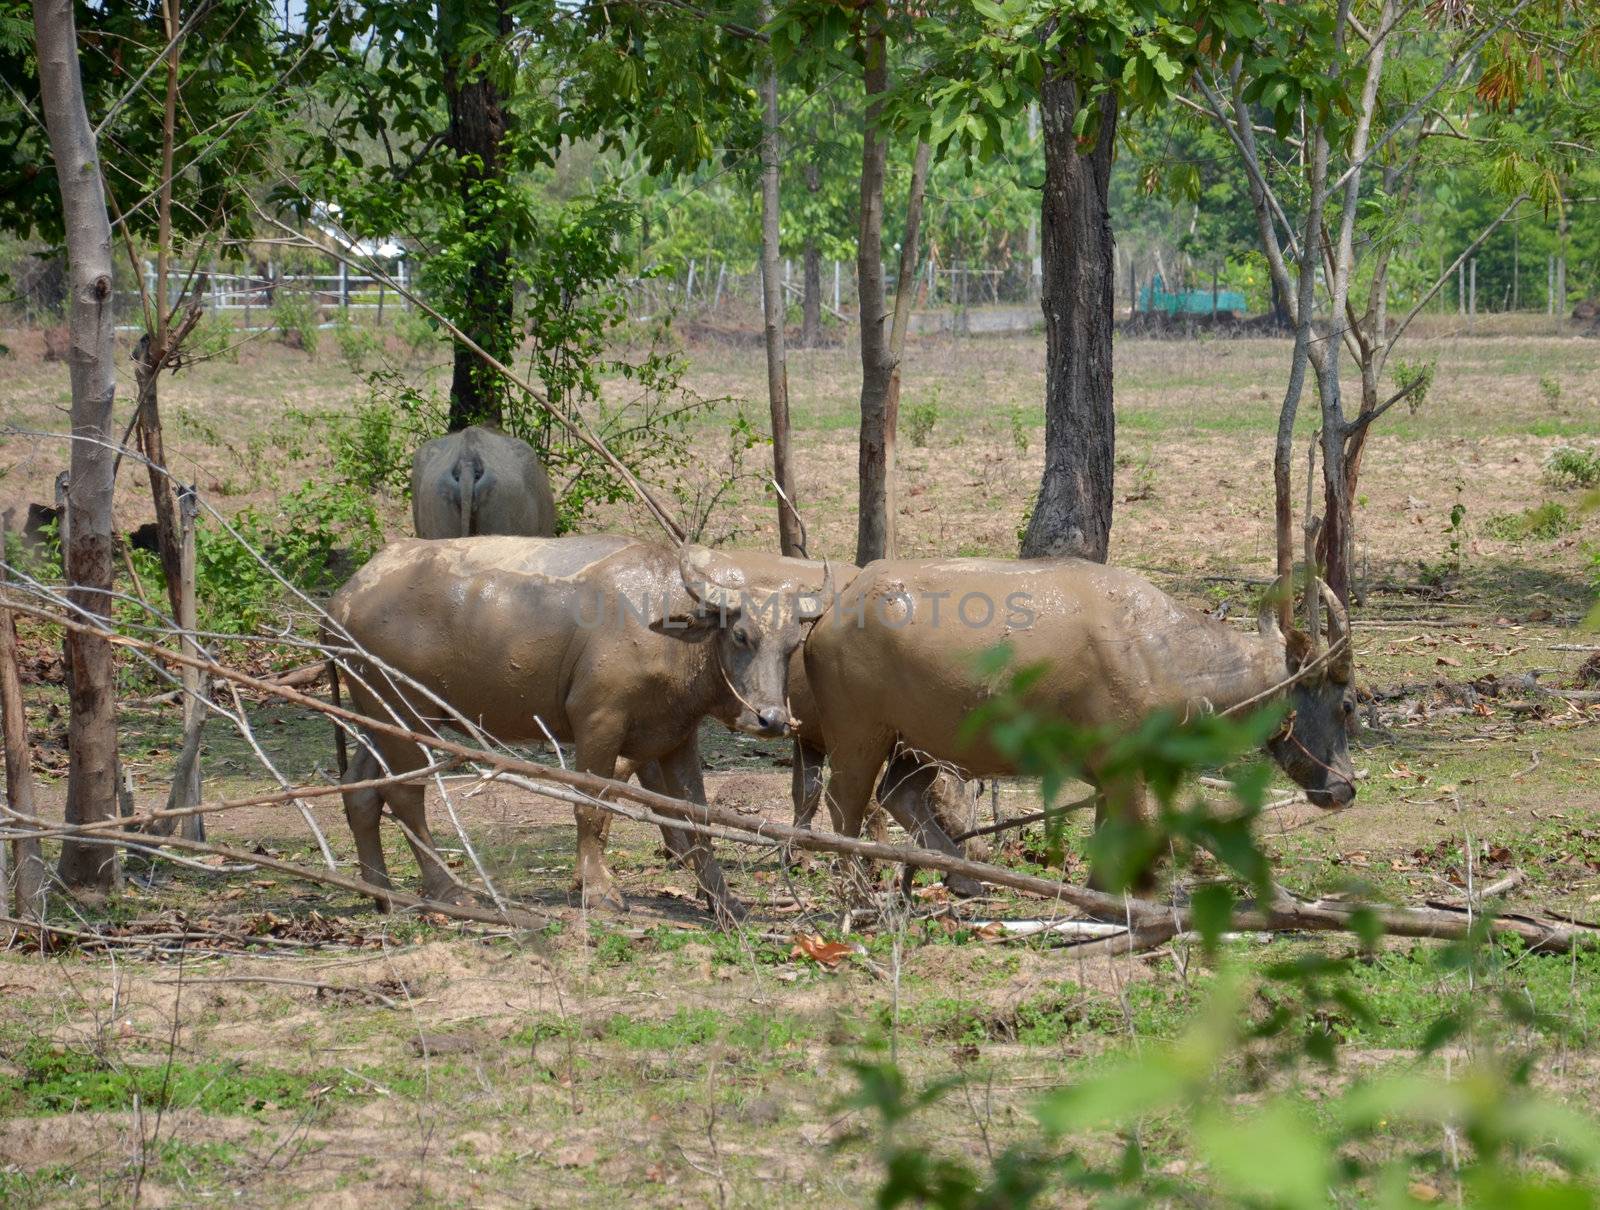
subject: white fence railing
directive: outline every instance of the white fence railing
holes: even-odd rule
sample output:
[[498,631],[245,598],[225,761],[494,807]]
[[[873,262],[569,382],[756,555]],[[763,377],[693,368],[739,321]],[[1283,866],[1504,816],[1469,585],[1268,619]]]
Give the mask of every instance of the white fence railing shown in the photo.
[[[245,330],[260,330],[272,327],[271,310],[282,295],[293,295],[318,308],[372,313],[380,322],[386,312],[412,307],[408,299],[387,283],[392,280],[403,290],[410,286],[410,268],[403,260],[389,278],[351,273],[342,264],[338,272],[326,274],[280,274],[270,266],[265,274],[240,274],[173,266],[167,272],[167,295],[173,300],[198,291],[203,310],[211,315],[228,314]],[[138,314],[142,302],[139,292],[121,291],[118,300],[122,316],[130,319]],[[159,274],[147,261],[143,277],[144,295],[154,298]],[[139,323],[123,323],[121,330],[143,330]],[[319,324],[323,327],[333,326],[331,318]]]

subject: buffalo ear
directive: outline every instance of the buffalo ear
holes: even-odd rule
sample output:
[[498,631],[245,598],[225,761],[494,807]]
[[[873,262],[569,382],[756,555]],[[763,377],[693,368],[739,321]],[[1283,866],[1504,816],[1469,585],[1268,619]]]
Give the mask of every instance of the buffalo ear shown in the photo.
[[1312,641],[1304,632],[1297,628],[1290,628],[1285,637],[1286,658],[1288,670],[1291,674],[1296,673],[1312,657]]
[[704,611],[696,609],[688,612],[670,614],[649,623],[649,629],[656,633],[688,642],[702,642],[713,636],[721,629],[722,623],[717,610]]

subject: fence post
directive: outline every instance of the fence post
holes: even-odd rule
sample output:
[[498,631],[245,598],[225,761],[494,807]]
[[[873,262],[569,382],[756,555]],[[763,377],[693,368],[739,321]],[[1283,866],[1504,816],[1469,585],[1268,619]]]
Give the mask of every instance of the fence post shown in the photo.
[[717,276],[711,310],[714,311],[718,308],[726,277],[726,261],[719,262],[719,268]]
[[835,258],[833,274],[833,308],[835,312],[839,312],[841,308],[841,263]]
[[1467,304],[1466,297],[1466,285],[1465,276],[1466,272],[1465,261],[1458,265],[1458,314],[1465,316]]
[[1470,261],[1469,282],[1469,325],[1474,324],[1477,312],[1476,303],[1476,274],[1477,258],[1473,257]]
[[341,311],[347,312],[349,304],[349,290],[348,267],[345,261],[339,260],[339,280],[340,302]]

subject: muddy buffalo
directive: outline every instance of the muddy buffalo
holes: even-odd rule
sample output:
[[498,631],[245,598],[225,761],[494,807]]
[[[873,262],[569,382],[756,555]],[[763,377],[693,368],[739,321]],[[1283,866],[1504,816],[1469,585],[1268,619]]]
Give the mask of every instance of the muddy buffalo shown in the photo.
[[[612,777],[620,757],[636,766],[647,787],[705,802],[695,732],[706,715],[744,732],[776,737],[789,731],[788,674],[791,658],[831,590],[821,566],[757,552],[719,553],[688,545],[681,552],[620,536],[544,539],[504,537],[402,542],[385,549],[359,571],[329,604],[330,632],[358,653],[348,661],[353,696],[361,712],[421,729],[466,720],[504,743],[552,738],[573,744],[577,769]],[[430,897],[452,894],[453,881],[440,861],[427,827],[420,784],[346,791],[345,804],[364,878],[388,886],[377,826],[385,801],[404,826]],[[602,855],[610,815],[595,808],[577,807],[578,855],[574,884],[587,904],[622,904]],[[380,771],[419,769],[428,759],[418,745],[376,733],[359,746],[345,781],[372,780]],[[709,848],[679,829],[662,829],[668,849],[693,869],[718,911],[738,912]]]
[[[1251,635],[1180,604],[1135,574],[1075,559],[1021,561],[958,559],[881,561],[867,565],[818,623],[803,649],[808,683],[815,696],[830,764],[829,799],[839,830],[855,836],[880,769],[889,763],[879,801],[914,834],[943,849],[924,796],[928,757],[955,764],[969,776],[1009,775],[1018,772],[985,738],[965,739],[962,723],[993,694],[994,683],[980,673],[981,655],[1002,642],[1011,644],[1019,667],[1044,662],[1049,670],[1031,691],[1037,705],[1078,726],[1131,725],[1158,709],[1223,710],[1270,692],[1306,666],[1309,673],[1286,690],[1289,723],[1268,743],[1269,752],[1318,806],[1343,806],[1356,795],[1345,730],[1353,705],[1346,613],[1321,581],[1317,582],[1332,657],[1315,662],[1319,645],[1298,630],[1282,633],[1269,603]],[[1124,810],[1143,812],[1143,790],[1135,786]]]

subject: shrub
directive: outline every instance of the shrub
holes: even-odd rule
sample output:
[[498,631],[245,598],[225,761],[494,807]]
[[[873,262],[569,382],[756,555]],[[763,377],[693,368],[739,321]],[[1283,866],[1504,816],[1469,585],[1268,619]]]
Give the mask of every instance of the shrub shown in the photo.
[[909,437],[913,446],[922,447],[928,445],[928,439],[938,420],[939,414],[937,402],[931,401],[914,405],[905,411]]
[[393,331],[406,347],[410,362],[420,361],[424,355],[440,343],[440,335],[431,318],[421,310],[407,308],[399,311],[393,322]]
[[1021,408],[1013,408],[1009,414],[1011,438],[1015,448],[1019,454],[1027,454],[1030,445],[1031,431],[1025,410]]
[[1545,374],[1540,377],[1538,385],[1544,401],[1549,408],[1554,409],[1559,407],[1563,393],[1560,381],[1550,374]]
[[1484,529],[1492,537],[1506,541],[1536,540],[1550,541],[1575,528],[1576,523],[1562,504],[1551,501],[1511,514],[1495,514],[1485,520]]
[[1432,361],[1414,363],[1401,360],[1396,362],[1393,377],[1399,388],[1403,390],[1419,384],[1406,401],[1408,409],[1413,413],[1417,412],[1423,405],[1431,389],[1436,375],[1437,363]]
[[238,362],[238,345],[245,336],[236,325],[221,316],[209,315],[201,318],[184,341],[184,351],[186,358],[194,360],[225,360],[231,362]]
[[1546,460],[1544,466],[1544,476],[1551,485],[1558,487],[1577,487],[1590,488],[1600,485],[1600,453],[1569,446],[1562,446],[1553,450]]
[[422,442],[445,431],[448,413],[444,401],[434,394],[420,390],[395,373],[380,371],[368,375],[368,398],[357,406],[354,416],[335,422],[332,437],[335,471],[342,480],[368,490],[390,490],[403,494],[408,490],[411,461],[415,449]]
[[319,322],[317,308],[307,296],[279,289],[269,313],[272,326],[277,332],[279,341],[287,346],[301,349],[311,355],[315,354],[319,337]]
[[381,351],[383,346],[381,337],[372,329],[354,321],[348,311],[341,309],[335,316],[333,331],[341,356],[352,369],[359,373],[364,370],[370,358]]

